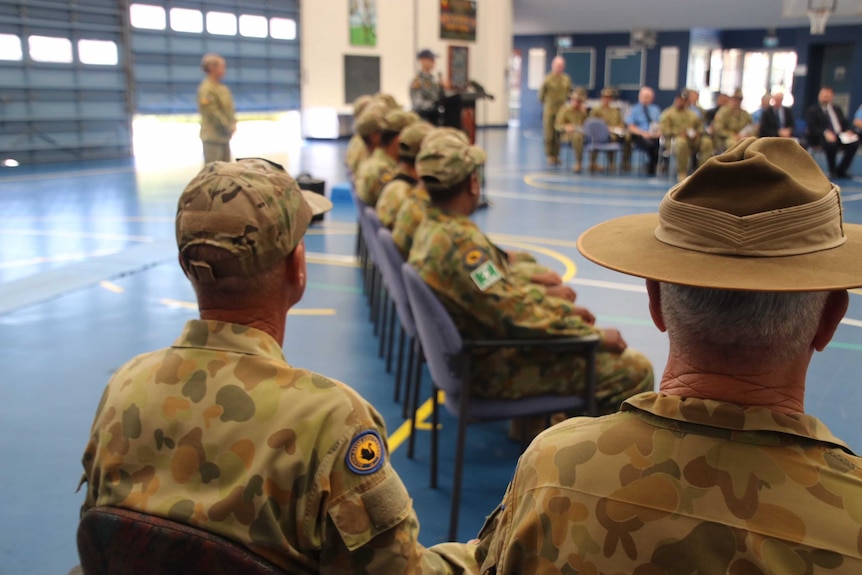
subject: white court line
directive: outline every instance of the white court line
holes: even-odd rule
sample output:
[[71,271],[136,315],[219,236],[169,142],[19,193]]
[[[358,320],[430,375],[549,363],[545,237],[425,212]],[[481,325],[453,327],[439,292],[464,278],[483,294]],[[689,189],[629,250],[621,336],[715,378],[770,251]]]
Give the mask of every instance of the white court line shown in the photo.
[[862,321],[848,318],[843,318],[840,323],[851,326],[856,327],[862,327]]
[[618,200],[598,198],[564,197],[545,194],[508,192],[493,190],[486,190],[485,194],[492,198],[502,198],[557,203],[567,204],[590,205],[618,206],[621,207],[646,207],[657,209],[660,198],[652,200]]
[[116,253],[120,250],[112,249],[110,250],[100,250],[92,252],[76,252],[56,255],[49,257],[38,257],[20,260],[15,260],[0,262],[0,269],[13,268],[55,262],[82,260],[94,257],[99,257]]
[[81,238],[92,239],[121,240],[134,241],[148,243],[154,242],[154,238],[147,236],[139,236],[115,234],[80,232],[57,230],[38,230],[16,229],[0,229],[0,234],[7,235],[23,235],[36,236],[59,237]]
[[856,193],[858,194],[847,195],[841,194],[841,200],[844,202],[857,201],[862,200],[862,193]]

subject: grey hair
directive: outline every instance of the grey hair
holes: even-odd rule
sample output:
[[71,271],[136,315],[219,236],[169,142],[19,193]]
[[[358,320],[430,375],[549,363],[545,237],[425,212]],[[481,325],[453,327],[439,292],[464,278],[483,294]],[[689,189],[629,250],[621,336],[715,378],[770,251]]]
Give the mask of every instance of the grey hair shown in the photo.
[[213,53],[207,53],[202,57],[201,64],[201,68],[205,73],[209,73],[211,65],[217,62],[222,62],[225,60],[220,55]]
[[684,353],[691,354],[703,350],[722,348],[737,355],[741,361],[754,360],[764,363],[783,362],[804,352],[811,343],[818,326],[829,292],[756,292],[721,290],[660,283],[662,314],[671,339]]

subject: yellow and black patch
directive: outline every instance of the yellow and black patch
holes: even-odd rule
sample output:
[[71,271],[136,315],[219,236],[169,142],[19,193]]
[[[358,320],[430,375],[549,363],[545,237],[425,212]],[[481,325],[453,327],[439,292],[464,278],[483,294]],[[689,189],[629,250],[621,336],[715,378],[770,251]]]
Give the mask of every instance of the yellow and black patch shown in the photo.
[[353,438],[348,449],[346,457],[346,463],[349,469],[358,474],[370,474],[379,470],[385,460],[385,456],[383,442],[379,434],[373,430],[366,430],[361,432]]
[[469,269],[474,269],[488,259],[488,255],[485,250],[478,248],[473,248],[466,252],[463,258],[463,264]]

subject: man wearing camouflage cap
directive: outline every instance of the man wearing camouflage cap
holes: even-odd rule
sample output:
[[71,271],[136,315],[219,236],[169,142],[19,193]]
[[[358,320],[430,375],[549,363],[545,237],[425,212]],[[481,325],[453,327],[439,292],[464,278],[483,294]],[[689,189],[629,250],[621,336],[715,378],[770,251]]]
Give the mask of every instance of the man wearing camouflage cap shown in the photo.
[[751,115],[740,106],[743,98],[742,90],[736,89],[726,105],[717,110],[713,123],[713,130],[715,146],[719,151],[723,151],[742,139],[755,134],[754,125]]
[[[392,179],[383,186],[376,207],[377,213],[382,225],[391,230],[393,228],[398,211],[405,200],[417,195],[421,187],[419,183],[415,168],[415,158],[426,135],[435,128],[429,122],[419,121],[405,128],[399,136],[398,158],[399,162],[394,170]],[[423,189],[422,194],[426,195]]]
[[175,226],[180,262],[197,295],[201,319],[189,321],[172,347],[139,356],[118,370],[103,393],[83,460],[87,489],[83,512],[95,506],[120,506],[186,523],[237,541],[289,573],[461,573],[473,563],[449,563],[446,544],[429,551],[417,543],[418,523],[408,494],[389,461],[385,428],[380,414],[350,387],[319,374],[290,366],[283,356],[286,312],[301,299],[306,285],[304,234],[313,216],[332,207],[324,197],[300,190],[294,180],[279,166],[256,158],[231,163],[215,162],[207,165],[188,185],[179,200]]
[[669,335],[669,355],[659,392],[629,398],[618,413],[600,419],[574,418],[539,435],[521,458],[503,502],[480,536],[479,558],[483,573],[516,574],[546,573],[706,574],[765,574],[856,575],[862,571],[862,459],[814,417],[804,413],[806,373],[813,354],[826,348],[848,307],[848,288],[862,287],[862,226],[843,223],[840,193],[801,146],[786,138],[747,138],[706,164],[666,194],[657,213],[632,215],[605,222],[585,232],[578,241],[580,252],[601,266],[646,279],[650,313],[656,326]]
[[216,54],[210,53],[203,56],[201,63],[201,68],[205,74],[205,78],[200,84],[197,91],[197,103],[200,116],[200,138],[202,142],[205,164],[214,161],[231,161],[230,141],[236,130],[235,108],[231,93],[228,87],[224,85],[223,80],[226,70],[226,64],[224,58]]
[[[359,166],[369,155],[368,149],[361,135],[356,130],[349,142],[345,157],[345,162],[351,174],[355,174]],[[353,109],[354,127],[365,108],[372,102],[372,96],[364,95],[359,97],[354,101]]]
[[[623,140],[625,136],[625,126],[622,115],[619,108],[612,105],[613,100],[616,96],[616,91],[612,88],[606,87],[601,90],[600,95],[600,105],[594,108],[590,111],[589,118],[598,118],[605,122],[610,132],[611,141],[615,142]],[[630,142],[628,139],[625,143],[624,157],[623,161],[625,170],[629,168],[630,148]],[[591,172],[599,170],[599,168],[596,162],[597,157],[597,153],[595,150],[591,152],[589,168]],[[608,169],[611,173],[615,170],[615,166],[613,162],[613,152],[608,152]]]
[[672,145],[675,156],[678,182],[687,177],[692,159],[696,160],[698,167],[702,166],[713,154],[713,145],[712,140],[709,136],[704,134],[704,127],[701,119],[688,105],[688,91],[684,90],[676,96],[673,106],[663,111],[660,117],[660,128],[662,136]]
[[555,166],[560,164],[559,151],[559,135],[555,127],[555,122],[558,111],[565,103],[572,88],[571,79],[565,72],[565,59],[561,56],[556,56],[551,62],[551,73],[546,76],[538,92],[538,98],[543,106],[543,125],[545,153],[548,165]]
[[[484,151],[453,136],[445,135],[437,138],[427,137],[417,158],[417,171],[431,198],[431,207],[416,232],[408,260],[440,298],[463,336],[472,339],[507,339],[529,337],[575,336],[598,333],[602,341],[597,360],[597,403],[601,412],[615,412],[623,398],[653,388],[652,366],[644,356],[628,347],[616,329],[594,327],[594,317],[588,310],[574,305],[575,292],[565,285],[544,286],[533,282],[508,261],[503,252],[497,249],[468,217],[477,207],[479,196],[477,170],[485,161]],[[532,350],[505,349],[498,351],[477,353],[471,363],[475,380],[483,383],[472,391],[478,396],[510,399],[539,394],[569,395],[583,392],[584,360],[559,352]]]
[[586,107],[587,93],[584,88],[578,87],[572,91],[570,102],[562,107],[557,114],[555,122],[555,128],[560,134],[560,140],[571,144],[575,160],[572,171],[579,174],[582,169],[582,158],[584,143],[584,136],[582,128],[588,114]]
[[380,145],[360,167],[354,183],[357,196],[369,206],[375,206],[383,186],[392,179],[398,158],[399,150],[399,135],[403,129],[419,120],[417,114],[397,109],[391,109],[384,114],[379,122],[380,140]]

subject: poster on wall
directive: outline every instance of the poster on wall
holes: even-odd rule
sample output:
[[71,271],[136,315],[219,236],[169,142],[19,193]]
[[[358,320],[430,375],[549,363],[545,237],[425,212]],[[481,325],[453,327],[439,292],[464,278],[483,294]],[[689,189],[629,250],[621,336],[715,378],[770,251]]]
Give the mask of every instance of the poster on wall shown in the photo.
[[475,0],[440,0],[440,38],[445,39],[475,42],[476,38],[477,10]]
[[355,46],[376,46],[376,0],[348,0],[349,4],[349,27],[350,45]]

